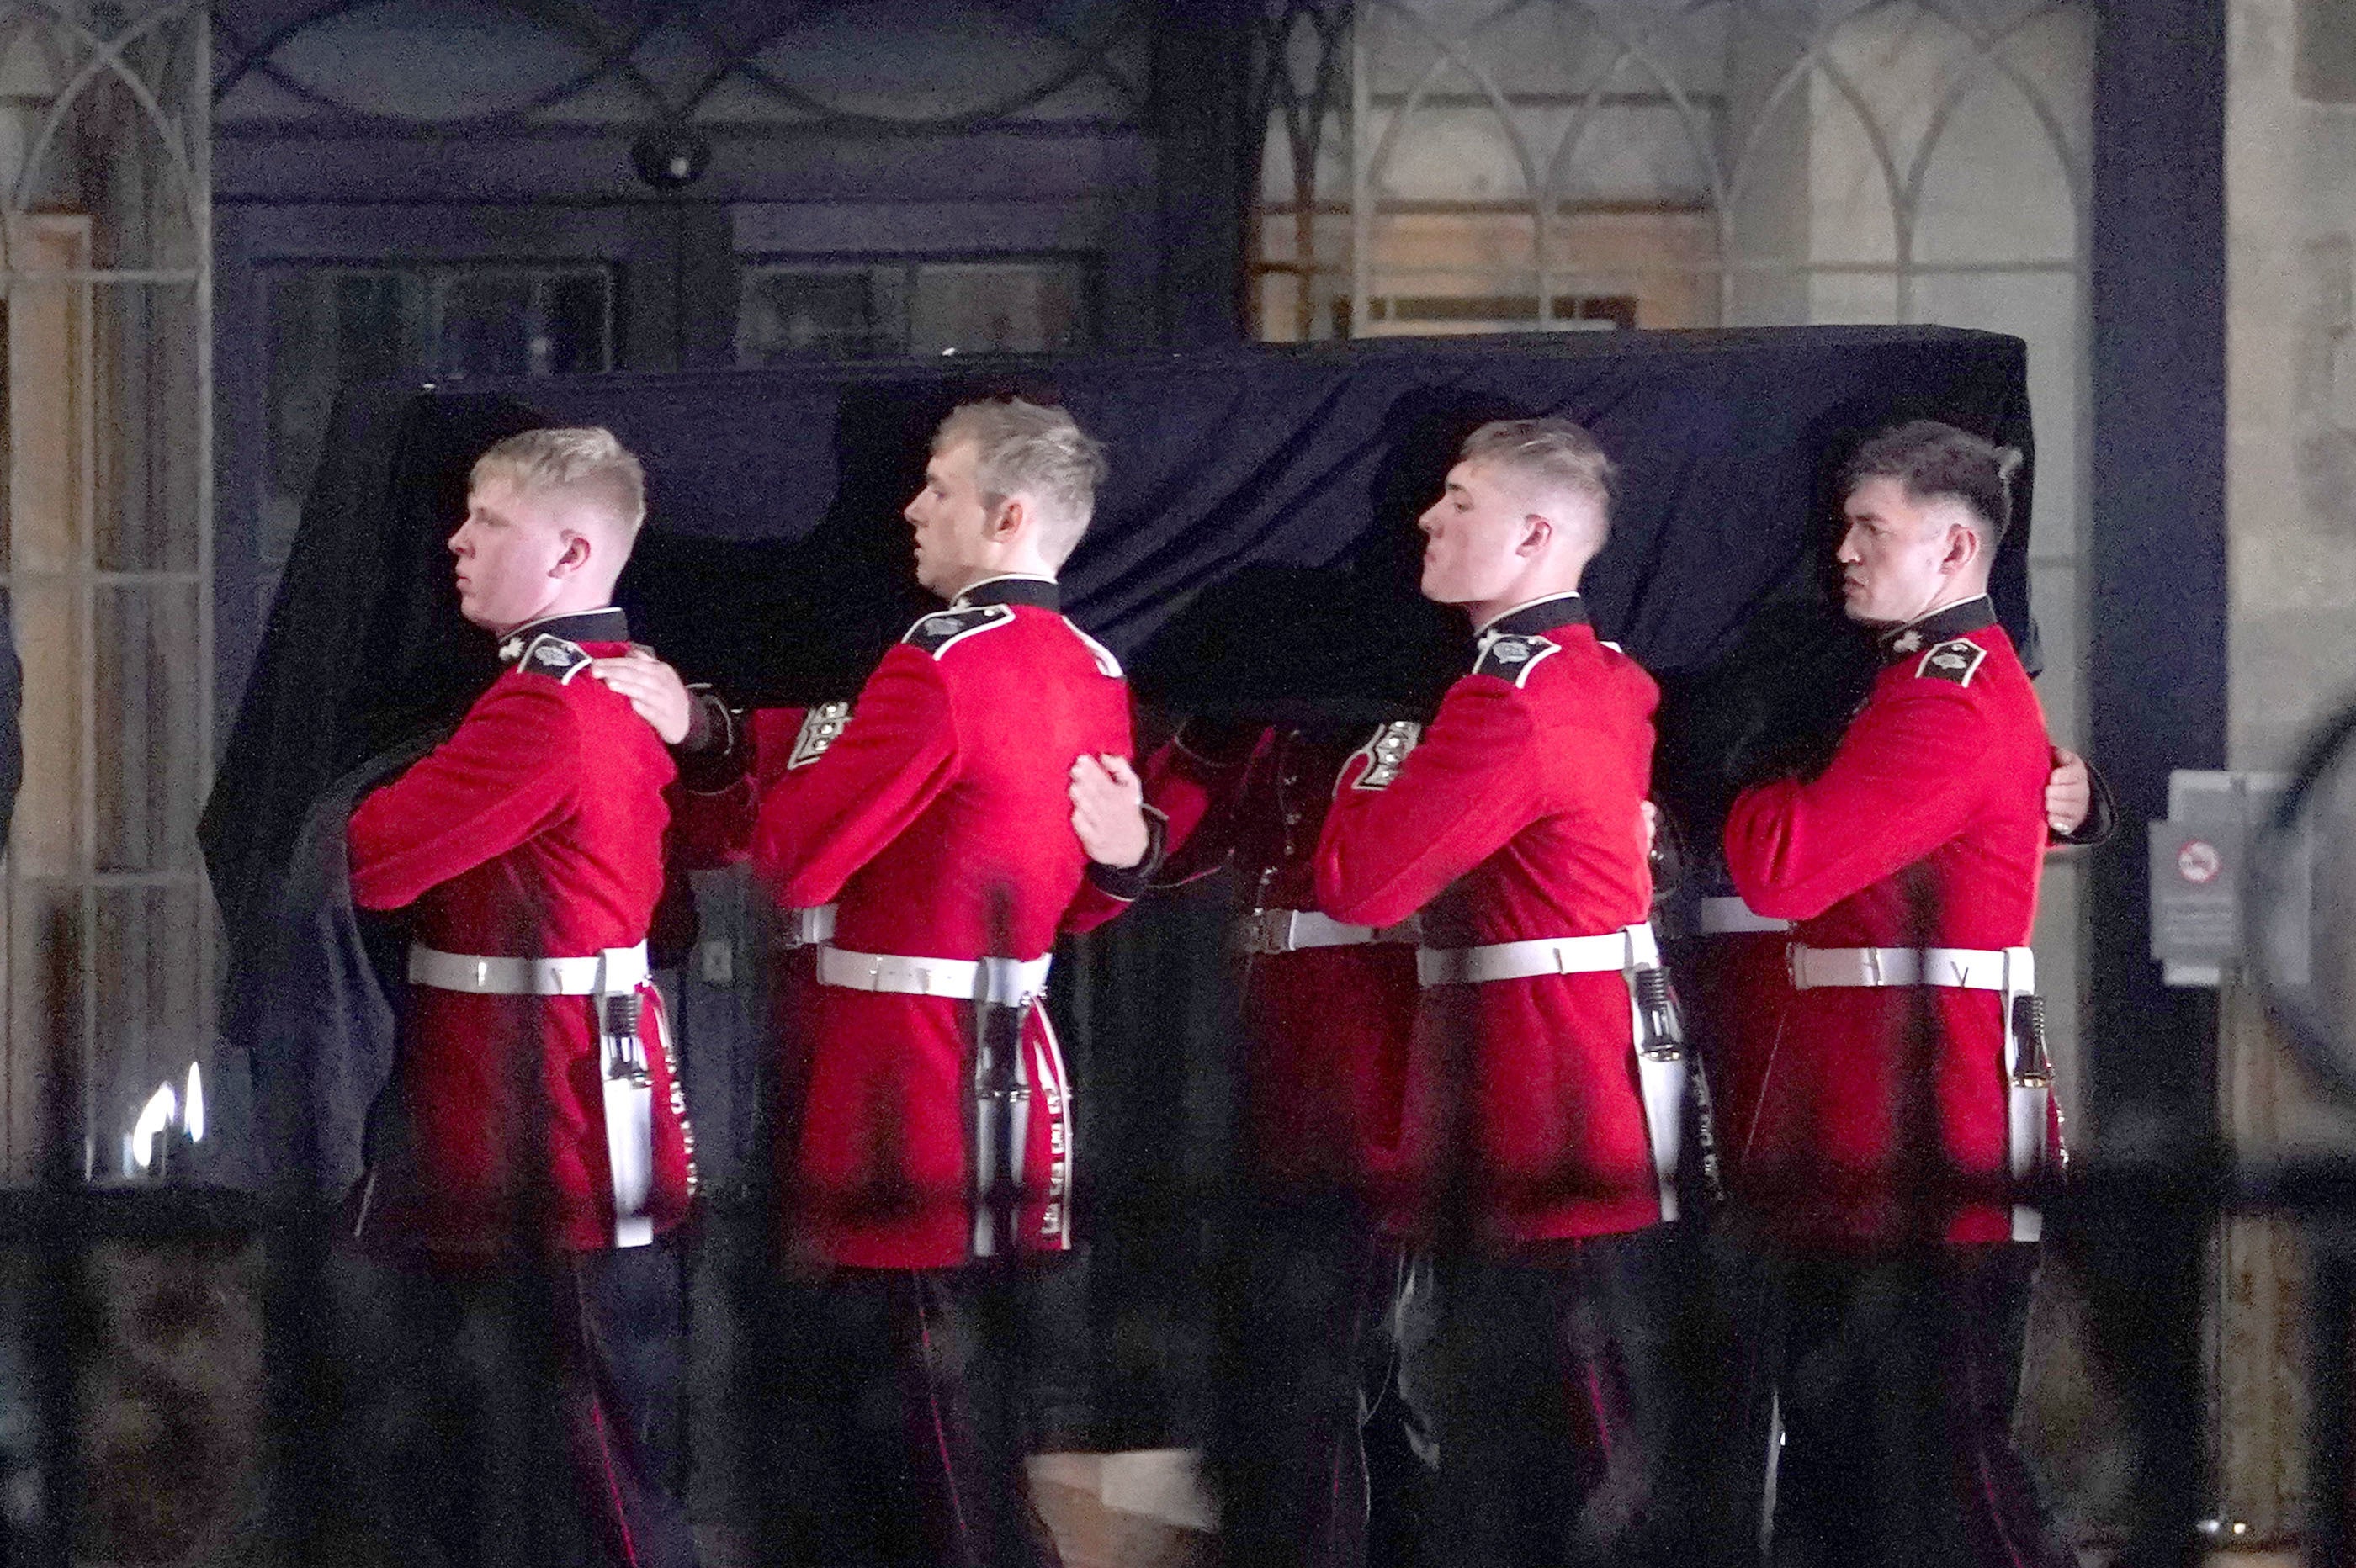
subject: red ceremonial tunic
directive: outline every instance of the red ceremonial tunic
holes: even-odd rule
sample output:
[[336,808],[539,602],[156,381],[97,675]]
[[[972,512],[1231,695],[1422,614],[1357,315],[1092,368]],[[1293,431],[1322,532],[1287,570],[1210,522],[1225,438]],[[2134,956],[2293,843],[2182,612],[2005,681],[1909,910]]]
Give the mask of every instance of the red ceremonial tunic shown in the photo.
[[[1413,942],[1393,941],[1255,953],[1248,957],[1242,994],[1247,1048],[1244,1071],[1246,1146],[1257,1174],[1279,1184],[1355,1186],[1385,1182],[1397,1173],[1406,1059],[1419,998]],[[1315,856],[1340,768],[1355,750],[1353,742],[1295,731],[1269,731],[1246,756],[1213,757],[1190,750],[1183,734],[1159,751],[1147,767],[1147,800],[1171,816],[1168,859],[1159,881],[1170,886],[1230,865],[1246,892],[1247,921],[1265,912],[1316,912]]]
[[[1344,767],[1317,856],[1316,892],[1324,913],[1355,923],[1387,925],[1421,910],[1425,946],[1449,948],[1611,933],[1648,919],[1652,894],[1644,821],[1657,688],[1634,662],[1595,638],[1576,594],[1518,608],[1483,633],[1480,663],[1451,688],[1421,741],[1398,756],[1399,727],[1390,726]],[[1662,1219],[1638,1083],[1627,982],[1618,972],[1550,976],[1425,988],[1406,1075],[1404,1165],[1420,1211],[1455,1159],[1469,1157],[1479,1215],[1492,1240],[1507,1244],[1633,1231]]]
[[[2026,672],[1985,597],[1953,606],[1883,640],[1889,660],[1823,774],[1754,786],[1735,802],[1725,830],[1726,864],[1741,895],[1761,913],[1796,920],[1795,942],[1817,948],[1935,946],[1994,951],[2029,944],[2048,830],[2042,802],[2052,763],[2041,709]],[[1860,1242],[1896,1240],[1901,1221],[1900,1121],[1902,1098],[1923,1090],[1948,1169],[1967,1178],[2001,1181],[2007,1174],[2008,1098],[2001,995],[1961,988],[1825,987],[1786,991],[1781,1030],[1763,1075],[1743,1168],[1779,1226],[1802,1239]],[[2009,1207],[1988,1202],[1959,1208],[1944,1231],[1951,1243],[2008,1240]],[[1909,1082],[1910,1030],[1925,1016],[1933,1023],[1931,1084]]]
[[[412,907],[412,940],[448,954],[537,958],[584,956],[644,942],[663,883],[664,793],[676,773],[662,741],[624,699],[588,674],[588,659],[626,652],[628,633],[618,610],[554,618],[517,632],[501,648],[510,665],[474,705],[451,738],[359,805],[348,826],[353,901],[367,910]],[[477,995],[412,984],[395,1085],[401,1116],[364,1179],[357,1219],[367,1232],[435,1251],[487,1252],[504,1248],[537,1208],[552,1244],[583,1250],[612,1246],[615,1219],[594,997]],[[692,1139],[655,987],[644,985],[642,1032],[654,1083],[654,1181],[648,1206],[658,1232],[683,1219],[693,1191]],[[546,1141],[536,1150],[520,1135],[544,1110]],[[530,1083],[519,1048],[537,1055],[537,1095]],[[530,1193],[523,1186],[544,1171],[545,1188]]]
[[[1131,753],[1129,693],[1115,659],[1056,612],[1056,585],[1036,578],[1002,578],[974,586],[946,610],[923,618],[877,667],[832,745],[782,775],[762,801],[753,850],[755,868],[786,907],[839,906],[833,947],[861,954],[975,960],[992,954],[1027,961],[1048,954],[1061,931],[1087,929],[1127,906],[1084,883],[1087,860],[1071,825],[1070,769],[1079,753]],[[975,1229],[969,1132],[974,1006],[963,1000],[817,985],[808,991],[809,1060],[791,1186],[804,1236],[829,1262],[850,1266],[910,1268],[956,1265],[969,1260]],[[1017,1245],[1027,1251],[1068,1248],[1072,1162],[1068,1082],[1043,1007],[1026,1013],[1024,1040],[1032,1089]]]

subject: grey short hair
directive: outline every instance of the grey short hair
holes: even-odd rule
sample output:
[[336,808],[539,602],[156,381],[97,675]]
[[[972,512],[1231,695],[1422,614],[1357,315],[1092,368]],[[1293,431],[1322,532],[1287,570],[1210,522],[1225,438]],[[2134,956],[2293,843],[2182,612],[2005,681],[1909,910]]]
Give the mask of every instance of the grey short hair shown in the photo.
[[1549,493],[1569,493],[1590,500],[1608,520],[1616,468],[1595,439],[1582,426],[1558,417],[1494,421],[1476,429],[1463,443],[1461,457],[1509,468]]
[[1091,520],[1096,493],[1108,472],[1105,451],[1065,410],[1010,399],[968,403],[954,410],[938,428],[932,447],[937,453],[959,442],[974,443],[976,483],[985,507],[992,511],[1014,495],[1025,496],[1039,507],[1046,527],[1041,540],[1058,565],[1076,548]]
[[505,438],[483,453],[475,463],[469,483],[478,484],[493,474],[508,478],[518,489],[532,495],[565,491],[596,501],[634,539],[645,517],[644,472],[638,460],[605,428],[541,428]]

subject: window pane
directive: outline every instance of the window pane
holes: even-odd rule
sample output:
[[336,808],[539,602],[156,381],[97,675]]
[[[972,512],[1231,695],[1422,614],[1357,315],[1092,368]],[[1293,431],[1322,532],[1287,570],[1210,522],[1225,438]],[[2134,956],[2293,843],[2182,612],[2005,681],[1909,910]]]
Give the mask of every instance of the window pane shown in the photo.
[[539,376],[612,369],[614,270],[597,263],[534,267],[448,264],[386,267],[291,267],[276,270],[267,281],[269,447],[260,507],[265,605],[292,541],[326,435],[335,393],[343,385],[399,379],[461,379],[472,376]]
[[916,269],[909,349],[918,355],[959,352],[1042,352],[1082,347],[1088,339],[1083,272],[1078,263],[1068,261],[927,264]]
[[906,351],[904,268],[896,264],[878,267],[758,267],[745,270],[739,314],[737,363],[755,367],[797,357],[866,358],[899,356]]

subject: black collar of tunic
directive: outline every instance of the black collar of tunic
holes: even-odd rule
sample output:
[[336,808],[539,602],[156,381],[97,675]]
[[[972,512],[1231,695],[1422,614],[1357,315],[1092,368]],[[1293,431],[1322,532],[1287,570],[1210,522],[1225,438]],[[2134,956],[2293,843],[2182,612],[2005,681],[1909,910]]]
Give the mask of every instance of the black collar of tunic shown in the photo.
[[1991,599],[1984,593],[1944,608],[1914,622],[1882,632],[1878,639],[1885,660],[1907,657],[1933,645],[1997,624]]
[[1480,629],[1480,636],[1539,635],[1565,625],[1589,625],[1590,616],[1582,596],[1574,592],[1551,596],[1517,606]]
[[594,610],[547,617],[519,627],[500,642],[501,661],[513,664],[533,639],[545,634],[575,643],[628,643],[630,638],[626,614],[620,608],[609,606]]
[[968,587],[952,601],[952,609],[991,604],[1025,605],[1051,611],[1060,611],[1060,586],[1055,580],[1027,575],[1011,575],[988,579]]

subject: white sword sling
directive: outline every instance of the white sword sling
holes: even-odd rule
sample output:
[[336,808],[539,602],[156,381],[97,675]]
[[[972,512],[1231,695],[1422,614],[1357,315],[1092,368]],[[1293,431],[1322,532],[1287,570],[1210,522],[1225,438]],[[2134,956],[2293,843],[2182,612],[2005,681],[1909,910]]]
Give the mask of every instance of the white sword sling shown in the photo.
[[1679,1218],[1676,1179],[1683,1151],[1685,1109],[1689,1090],[1690,1065],[1676,1006],[1655,951],[1647,961],[1632,942],[1630,961],[1622,975],[1630,990],[1640,1092],[1655,1171],[1663,1221],[1671,1223]]
[[[648,1203],[653,1185],[653,1085],[643,1031],[643,1001],[637,986],[644,972],[643,948],[602,953],[599,987],[593,998],[599,1024],[605,1116],[615,1211],[615,1245],[622,1249],[649,1244],[655,1237]],[[638,975],[625,977],[626,965],[616,960],[637,955]]]

